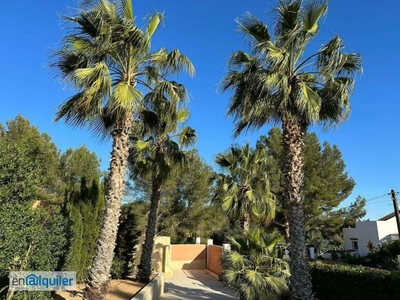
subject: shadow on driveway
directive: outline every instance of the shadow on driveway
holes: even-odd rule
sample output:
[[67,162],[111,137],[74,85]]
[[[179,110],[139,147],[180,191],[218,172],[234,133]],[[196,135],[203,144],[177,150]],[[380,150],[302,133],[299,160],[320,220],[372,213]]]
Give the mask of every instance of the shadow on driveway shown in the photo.
[[165,300],[182,299],[189,300],[187,299],[193,300],[204,299],[219,300],[238,299],[231,290],[224,286],[224,284],[216,279],[204,270],[174,270],[172,278],[165,278],[164,294],[160,299]]

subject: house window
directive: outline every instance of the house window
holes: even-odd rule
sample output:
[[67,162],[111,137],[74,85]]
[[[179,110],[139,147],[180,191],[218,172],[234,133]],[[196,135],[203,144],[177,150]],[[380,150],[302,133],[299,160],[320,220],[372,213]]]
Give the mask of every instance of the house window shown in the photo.
[[358,240],[356,239],[352,239],[351,241],[352,249],[357,250],[358,250]]

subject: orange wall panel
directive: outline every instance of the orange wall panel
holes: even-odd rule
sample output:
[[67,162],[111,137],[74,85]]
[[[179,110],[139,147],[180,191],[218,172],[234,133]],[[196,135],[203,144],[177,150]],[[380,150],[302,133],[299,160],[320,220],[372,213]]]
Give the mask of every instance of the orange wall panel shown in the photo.
[[218,275],[220,275],[222,272],[221,258],[222,256],[222,246],[212,245],[210,245],[209,248],[209,259],[207,269]]
[[195,260],[205,260],[206,258],[206,246],[204,245],[171,245],[171,261]]

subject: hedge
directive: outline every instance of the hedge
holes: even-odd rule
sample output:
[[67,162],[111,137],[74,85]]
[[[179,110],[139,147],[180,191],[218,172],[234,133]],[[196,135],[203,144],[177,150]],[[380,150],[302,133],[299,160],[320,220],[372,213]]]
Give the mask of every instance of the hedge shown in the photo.
[[323,300],[338,300],[336,299],[347,300],[361,299],[366,300],[396,300],[400,299],[400,273],[376,269],[367,268],[359,266],[358,267],[342,265],[330,265],[319,263],[311,263],[311,271],[313,286],[316,298]]

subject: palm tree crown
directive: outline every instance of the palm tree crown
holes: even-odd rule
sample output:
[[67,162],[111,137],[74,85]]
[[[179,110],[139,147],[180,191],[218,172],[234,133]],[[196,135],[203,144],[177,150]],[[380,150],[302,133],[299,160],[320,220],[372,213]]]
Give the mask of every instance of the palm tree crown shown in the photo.
[[139,116],[141,123],[134,134],[133,139],[133,146],[131,150],[131,175],[135,178],[139,176],[144,177],[148,174],[159,178],[165,181],[177,165],[185,164],[185,151],[182,149],[195,143],[196,139],[196,134],[195,130],[188,126],[184,125],[189,116],[189,112],[185,106],[185,100],[187,96],[187,92],[183,85],[174,82],[168,83],[174,85],[174,92],[165,94],[165,82],[159,82],[152,92],[146,95],[144,99],[144,108],[140,111]]
[[217,187],[214,197],[214,201],[221,203],[223,209],[229,213],[234,220],[237,216],[240,220],[240,227],[243,232],[247,231],[250,227],[250,223],[251,215],[260,221],[267,222],[274,218],[276,202],[270,191],[266,165],[267,157],[264,149],[253,150],[247,142],[244,146],[231,146],[228,151],[217,155],[215,160],[217,164],[221,169],[222,173],[216,174],[215,176]]
[[361,69],[361,54],[353,53],[346,54],[340,37],[336,35],[315,53],[304,57],[307,44],[315,37],[319,30],[319,21],[327,13],[327,1],[289,1],[281,0],[277,11],[274,35],[271,36],[269,28],[255,17],[248,13],[245,18],[237,20],[240,32],[244,33],[250,43],[253,53],[249,54],[242,51],[234,52],[229,61],[231,71],[226,75],[221,84],[222,91],[233,90],[233,94],[227,114],[234,116],[237,121],[234,134],[239,134],[243,129],[258,128],[269,122],[277,123],[294,117],[306,126],[318,122],[323,122],[326,126],[343,121],[348,115],[350,107],[349,100],[354,84],[353,75]]
[[[190,61],[176,49],[169,53],[164,47],[154,53],[150,53],[150,42],[152,37],[163,17],[162,13],[156,13],[149,18],[147,28],[142,31],[135,23],[131,2],[126,0],[112,2],[105,0],[101,0],[87,9],[82,9],[76,16],[64,18],[74,25],[70,33],[63,39],[63,47],[55,53],[52,65],[57,69],[64,80],[79,92],[67,100],[60,108],[56,116],[56,120],[63,118],[71,125],[83,125],[91,127],[97,134],[104,129],[108,129],[118,121],[129,115],[142,104],[143,98],[142,89],[151,90],[149,83],[157,79],[160,73],[156,69],[163,70],[162,74],[169,73],[176,73],[185,68],[192,76],[194,70]],[[174,89],[171,85],[165,84],[165,89]]]

